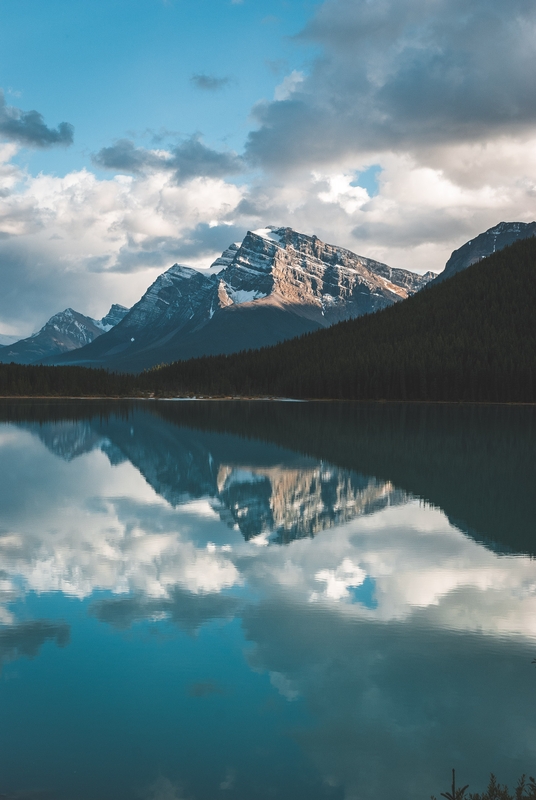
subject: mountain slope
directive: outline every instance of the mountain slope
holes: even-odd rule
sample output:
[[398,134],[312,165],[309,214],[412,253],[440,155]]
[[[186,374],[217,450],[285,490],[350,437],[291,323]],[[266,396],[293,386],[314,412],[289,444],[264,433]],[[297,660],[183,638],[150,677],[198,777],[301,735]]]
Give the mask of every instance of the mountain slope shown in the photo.
[[18,337],[16,336],[11,335],[7,334],[0,334],[0,347],[8,346],[18,341]]
[[69,308],[51,317],[45,325],[34,335],[0,349],[0,362],[7,363],[30,364],[38,362],[48,357],[77,349],[90,343],[108,331],[124,317],[128,310],[122,306],[114,304],[106,316],[99,320],[95,320]]
[[450,280],[428,287],[406,301],[372,315],[349,321],[261,351],[231,356],[180,362],[140,377],[140,385],[154,391],[175,394],[275,395],[292,397],[361,399],[509,401],[536,402],[536,325],[533,317],[536,304],[536,237],[520,241],[465,269]]
[[446,264],[444,271],[436,278],[436,282],[441,282],[471,265],[492,254],[501,250],[519,240],[536,236],[536,222],[527,223],[515,222],[508,223],[502,222],[489,229],[453,252]]
[[398,270],[286,228],[268,228],[248,233],[240,245],[231,245],[213,265],[220,272],[202,273],[177,264],[158,278],[125,318],[111,331],[79,352],[55,359],[54,363],[72,363],[131,371],[137,371],[155,364],[207,354],[229,353],[266,346],[389,306],[415,293],[435,277],[432,273],[423,276],[403,270]]

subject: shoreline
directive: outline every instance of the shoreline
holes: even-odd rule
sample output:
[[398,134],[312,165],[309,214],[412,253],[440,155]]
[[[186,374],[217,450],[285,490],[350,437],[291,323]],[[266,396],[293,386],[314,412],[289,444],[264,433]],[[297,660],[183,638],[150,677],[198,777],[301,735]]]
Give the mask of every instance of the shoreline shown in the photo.
[[35,400],[64,401],[97,401],[116,402],[120,401],[135,402],[238,402],[311,403],[341,403],[386,405],[399,404],[412,404],[464,406],[536,407],[536,402],[467,401],[441,400],[404,400],[400,399],[360,400],[355,400],[343,398],[293,398],[266,396],[195,396],[191,397],[175,396],[144,396],[140,397],[132,396],[99,396],[91,395],[85,396],[57,395],[0,395],[0,401]]

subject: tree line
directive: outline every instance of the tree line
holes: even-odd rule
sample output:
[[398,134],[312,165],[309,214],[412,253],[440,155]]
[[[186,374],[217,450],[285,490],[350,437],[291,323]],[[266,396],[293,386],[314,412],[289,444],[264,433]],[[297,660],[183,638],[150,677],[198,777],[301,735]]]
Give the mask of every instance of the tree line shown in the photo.
[[79,367],[52,367],[0,365],[0,394],[4,396],[128,396],[139,394],[190,396],[271,396],[316,399],[484,402],[536,402],[536,237],[518,242],[439,284],[428,286],[412,297],[389,308],[256,351],[252,350],[225,356],[202,357],[154,368],[136,376]]

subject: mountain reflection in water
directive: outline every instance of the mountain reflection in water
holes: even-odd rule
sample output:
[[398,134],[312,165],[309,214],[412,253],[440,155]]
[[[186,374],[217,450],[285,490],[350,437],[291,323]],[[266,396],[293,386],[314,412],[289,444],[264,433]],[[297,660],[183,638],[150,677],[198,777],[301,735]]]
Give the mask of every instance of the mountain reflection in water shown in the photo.
[[536,652],[536,565],[534,560],[535,411],[529,408],[330,404],[22,402],[0,404],[0,504],[0,776],[0,797],[33,797],[176,800],[180,798],[348,798],[427,797],[444,789],[451,766],[476,791],[493,768],[505,782],[534,767],[536,676],[530,662]]
[[246,442],[237,437],[215,432],[201,432],[180,426],[176,427],[164,420],[136,409],[124,419],[112,419],[103,424],[99,419],[58,421],[47,424],[27,423],[21,426],[37,435],[51,452],[68,461],[96,449],[105,453],[113,466],[128,461],[137,468],[154,490],[173,506],[203,497],[210,497],[221,516],[231,526],[236,524],[246,540],[262,535],[280,543],[314,535],[327,528],[347,522],[361,514],[371,513],[392,504],[406,502],[406,493],[395,489],[389,481],[383,481],[297,454],[289,450],[260,442]]

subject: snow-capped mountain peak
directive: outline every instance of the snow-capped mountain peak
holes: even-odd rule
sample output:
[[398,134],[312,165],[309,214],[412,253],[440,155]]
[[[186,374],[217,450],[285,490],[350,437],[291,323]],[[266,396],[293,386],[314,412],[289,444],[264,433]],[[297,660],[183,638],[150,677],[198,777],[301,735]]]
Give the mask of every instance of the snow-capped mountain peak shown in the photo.
[[114,368],[135,370],[156,364],[205,354],[233,352],[267,345],[379,309],[404,299],[426,285],[429,279],[408,271],[396,269],[286,227],[268,226],[247,233],[241,243],[232,243],[207,271],[202,272],[180,265],[174,265],[157,278],[140,300],[116,327],[80,352],[60,359],[71,363],[102,364]]
[[279,245],[281,244],[282,235],[286,229],[273,226],[268,226],[268,227],[259,229],[252,232],[255,235],[268,240],[274,242]]

